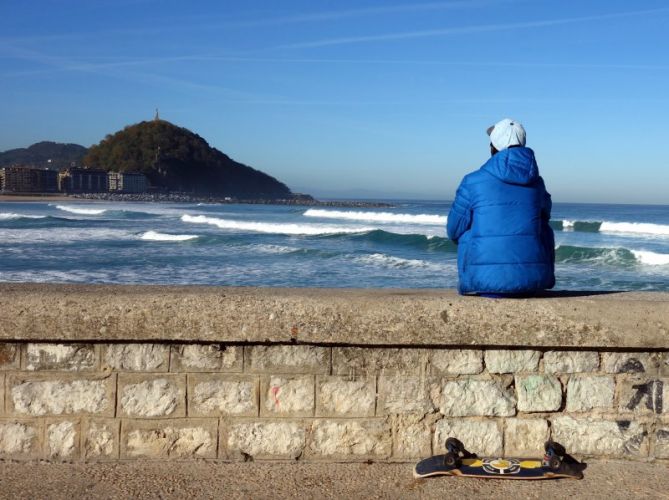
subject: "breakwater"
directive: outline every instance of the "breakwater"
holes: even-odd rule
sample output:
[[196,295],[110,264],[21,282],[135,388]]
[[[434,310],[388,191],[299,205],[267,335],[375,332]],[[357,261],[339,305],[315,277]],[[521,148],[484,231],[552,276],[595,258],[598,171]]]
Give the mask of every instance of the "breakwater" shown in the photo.
[[167,459],[393,461],[412,461],[441,451],[446,436],[459,437],[476,453],[503,455],[538,455],[548,436],[560,442],[576,455],[651,460],[669,460],[669,295],[660,293],[554,294],[532,300],[495,300],[458,296],[451,291],[286,289],[4,284],[0,286],[0,372],[2,407],[0,414],[0,456],[5,459],[94,460]]

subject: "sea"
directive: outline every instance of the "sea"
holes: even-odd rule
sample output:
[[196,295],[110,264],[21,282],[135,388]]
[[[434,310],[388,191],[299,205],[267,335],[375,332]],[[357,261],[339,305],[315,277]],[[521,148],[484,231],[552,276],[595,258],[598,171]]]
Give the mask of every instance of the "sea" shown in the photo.
[[[457,287],[456,245],[445,236],[445,222],[451,204],[441,201],[384,200],[394,208],[303,207],[282,205],[94,202],[69,200],[46,202],[0,202],[0,282],[228,285],[232,286],[394,288],[453,288]],[[669,291],[669,206],[554,203],[551,224],[555,232],[557,290],[636,290]]]

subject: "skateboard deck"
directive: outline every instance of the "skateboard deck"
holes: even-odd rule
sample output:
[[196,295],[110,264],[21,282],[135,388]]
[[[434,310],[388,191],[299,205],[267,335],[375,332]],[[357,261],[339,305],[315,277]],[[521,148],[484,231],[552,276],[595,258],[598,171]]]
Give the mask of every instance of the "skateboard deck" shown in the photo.
[[564,478],[581,479],[585,465],[578,462],[564,451],[564,447],[556,443],[547,442],[545,446],[546,453],[543,458],[513,458],[479,457],[467,451],[461,443],[450,437],[447,441],[447,453],[430,457],[419,462],[414,468],[414,477],[422,478],[440,475],[467,477],[531,480]]

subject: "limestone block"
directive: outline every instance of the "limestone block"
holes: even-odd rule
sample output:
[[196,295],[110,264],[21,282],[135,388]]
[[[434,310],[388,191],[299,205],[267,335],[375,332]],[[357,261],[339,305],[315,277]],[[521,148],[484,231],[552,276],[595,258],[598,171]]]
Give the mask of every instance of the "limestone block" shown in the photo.
[[245,375],[200,374],[188,375],[188,416],[258,416],[258,376]]
[[604,352],[602,355],[602,371],[609,373],[644,373],[655,374],[658,367],[658,359],[650,353],[631,353],[609,352]]
[[591,372],[597,371],[599,367],[599,353],[590,351],[549,351],[544,354],[544,371],[547,373],[568,373]]
[[428,360],[428,350],[424,349],[404,348],[400,349],[394,348],[367,348],[345,347],[336,347],[332,349],[333,362],[333,375],[366,375],[390,372],[396,372],[406,374],[418,374],[425,371]]
[[540,457],[544,452],[544,444],[547,440],[549,436],[548,422],[543,419],[529,419],[511,418],[505,420],[504,442],[505,444],[505,456],[510,457]]
[[169,365],[169,354],[170,346],[167,344],[152,344],[148,343],[138,344],[110,344],[105,346],[103,360],[112,369],[118,371],[134,371],[167,372]]
[[261,384],[261,392],[263,399],[261,406],[261,415],[284,416],[298,417],[303,416],[313,416],[315,404],[315,384],[313,375],[283,376],[278,376],[263,377]]
[[145,458],[154,459],[165,459],[216,458],[217,450],[218,419],[164,419],[162,420],[123,420],[121,432],[121,459]]
[[207,372],[211,371],[222,372],[241,372],[243,368],[243,348],[239,346],[226,346],[219,344],[188,344],[184,345],[172,345],[171,350],[170,372]]
[[646,436],[646,430],[643,425],[627,420],[612,421],[595,418],[574,418],[570,416],[560,416],[551,419],[552,427],[552,439],[565,446],[568,452],[574,454],[601,455],[618,457],[641,456],[648,456],[648,440]]
[[19,345],[14,343],[0,342],[0,370],[14,370],[19,368],[19,364],[20,360],[19,351],[20,353]]
[[185,417],[185,376],[173,374],[168,375],[132,374],[119,374],[119,411],[123,416],[144,418],[151,417]]
[[414,459],[427,457],[432,454],[431,447],[431,441],[432,435],[429,423],[435,419],[427,418],[421,414],[401,414],[392,416],[393,436],[393,458],[409,459]]
[[301,373],[320,374],[328,374],[330,369],[330,348],[302,345],[277,345],[273,346],[245,346],[245,371],[256,373],[289,374]]
[[117,459],[119,454],[119,446],[120,420],[116,419],[86,419],[83,424],[83,452],[85,460],[110,460]]
[[447,381],[440,385],[434,383],[431,390],[432,398],[441,413],[447,416],[513,416],[516,412],[516,399],[512,392],[502,386],[497,382],[492,380],[460,379],[452,381]]
[[4,420],[0,422],[0,458],[7,459],[23,459],[38,458],[40,454],[40,441],[39,437],[41,433],[40,425],[37,421],[23,420]]
[[329,417],[345,416],[350,417],[365,417],[374,415],[376,402],[376,382],[373,376],[350,377],[340,376],[317,376],[317,393],[316,416]]
[[422,375],[388,374],[379,376],[379,400],[377,408],[377,414],[384,415],[398,413],[425,413],[433,410],[434,408],[428,393],[428,384],[426,378]]
[[572,376],[567,385],[567,401],[566,408],[567,412],[579,412],[588,411],[594,409],[607,409],[612,408],[615,388],[615,383],[613,377],[607,376]]
[[664,424],[666,425],[661,426],[656,429],[655,436],[654,455],[656,458],[660,458],[669,459],[669,424]]
[[229,458],[249,456],[255,459],[296,459],[302,454],[306,444],[306,430],[303,423],[291,421],[266,421],[245,421],[232,423],[225,434],[222,433],[220,450],[225,450]]
[[430,369],[432,374],[441,375],[476,374],[483,372],[483,354],[481,350],[461,349],[438,349],[430,351]]
[[669,376],[669,352],[665,352],[659,355],[659,359],[660,369],[660,375],[665,376]]
[[502,456],[503,450],[503,435],[498,421],[494,420],[454,419],[443,419],[436,422],[433,444],[433,453],[438,454],[445,453],[445,443],[448,437],[453,437],[462,441],[468,451],[484,456]]
[[309,454],[315,458],[342,459],[355,459],[386,458],[390,457],[392,450],[392,438],[390,424],[384,419],[362,419],[358,420],[348,419],[344,420],[318,420],[314,421],[310,437]]
[[80,437],[80,423],[76,421],[61,420],[63,421],[49,421],[46,425],[46,431],[45,450],[47,458],[51,460],[72,460],[78,458],[80,453],[79,449]]
[[47,370],[82,371],[93,370],[97,367],[97,348],[92,344],[79,344],[29,343],[25,349],[25,369],[30,371]]
[[641,376],[627,376],[619,377],[618,386],[618,410],[622,413],[632,412],[638,415],[649,415],[665,413],[669,413],[669,378],[665,378]]
[[532,372],[537,370],[539,361],[541,354],[539,351],[531,350],[493,350],[484,351],[485,362],[486,368],[489,373],[505,373]]
[[54,415],[84,415],[113,416],[115,408],[115,375],[104,378],[86,377],[67,374],[50,375],[40,374],[22,374],[10,375],[7,382],[8,409],[9,413],[35,416]]
[[558,378],[554,376],[544,375],[517,375],[515,378],[515,384],[518,400],[517,406],[519,411],[528,412],[550,412],[559,410],[562,404],[562,387]]

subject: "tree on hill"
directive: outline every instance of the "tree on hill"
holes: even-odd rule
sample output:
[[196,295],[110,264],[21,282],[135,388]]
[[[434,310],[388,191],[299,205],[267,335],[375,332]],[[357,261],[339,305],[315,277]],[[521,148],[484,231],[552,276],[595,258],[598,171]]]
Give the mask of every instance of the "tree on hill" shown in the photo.
[[151,184],[168,190],[242,198],[261,198],[272,199],[293,197],[288,187],[271,176],[235,161],[216,149],[209,146],[205,140],[193,132],[163,120],[152,120],[128,126],[122,130],[108,136],[97,145],[92,146],[84,159],[84,164],[90,167],[122,172],[142,172],[147,176]]
[[43,168],[47,167],[57,169],[68,167],[73,163],[80,165],[87,152],[85,147],[75,144],[66,144],[47,141],[43,141],[24,148],[19,148],[0,152],[0,167],[6,166],[19,165],[31,166]]

